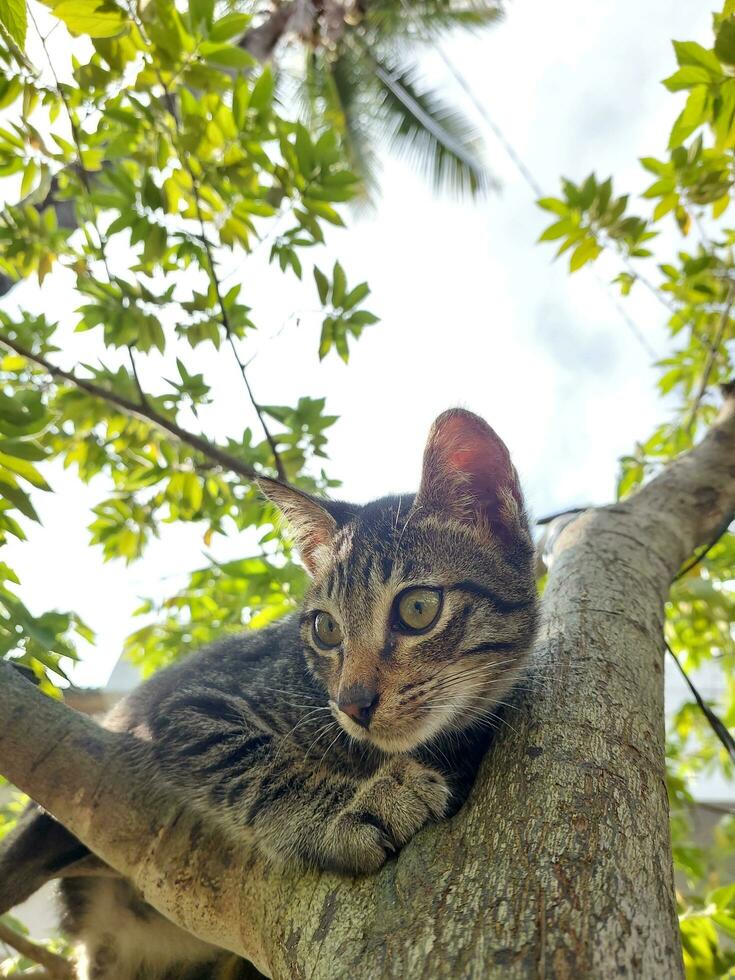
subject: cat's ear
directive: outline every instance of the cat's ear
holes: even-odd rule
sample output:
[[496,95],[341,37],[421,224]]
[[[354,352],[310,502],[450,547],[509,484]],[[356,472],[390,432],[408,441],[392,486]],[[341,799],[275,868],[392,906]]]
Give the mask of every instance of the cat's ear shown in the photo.
[[458,521],[472,525],[481,533],[493,535],[509,542],[526,529],[521,488],[507,447],[491,427],[481,417],[462,409],[452,409],[439,416],[433,424],[425,449],[421,484],[415,504],[427,510],[443,513]]
[[259,478],[257,484],[266,497],[278,507],[285,519],[293,535],[297,548],[308,571],[314,575],[330,551],[332,542],[338,528],[337,521],[316,499],[294,488],[268,478]]

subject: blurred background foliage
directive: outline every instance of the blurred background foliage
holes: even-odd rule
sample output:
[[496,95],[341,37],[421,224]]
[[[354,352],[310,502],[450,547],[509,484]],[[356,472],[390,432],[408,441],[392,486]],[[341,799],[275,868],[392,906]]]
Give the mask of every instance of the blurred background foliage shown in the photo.
[[[675,409],[670,417],[622,458],[618,494],[622,498],[698,439],[717,416],[719,385],[733,379],[735,279],[735,230],[730,225],[735,169],[735,2],[728,0],[713,20],[712,45],[707,48],[693,41],[673,41],[675,71],[662,82],[679,102],[683,92],[687,99],[672,125],[668,146],[656,157],[644,157],[639,164],[654,178],[639,202],[615,191],[612,178],[600,179],[593,173],[578,184],[564,179],[560,196],[541,199],[538,204],[554,218],[541,235],[542,242],[557,242],[557,255],[568,254],[571,273],[594,261],[606,250],[617,254],[621,266],[616,281],[624,297],[634,289],[650,290],[666,308],[671,341],[668,355],[660,361],[659,392]],[[694,846],[691,819],[691,782],[699,775],[718,771],[732,782],[735,759],[717,738],[702,711],[692,699],[670,717],[667,754],[675,864],[684,887],[679,896],[685,962],[689,978],[735,977],[735,815],[724,808],[715,827],[711,849]],[[723,693],[720,702],[712,705],[727,728],[735,729],[735,535],[725,525],[717,543],[687,563],[672,587],[666,609],[666,638],[671,651],[686,671],[705,670]]]
[[[140,606],[147,624],[130,635],[126,651],[147,674],[227,631],[258,627],[294,608],[306,581],[251,481],[256,473],[282,477],[311,491],[326,492],[335,486],[325,470],[328,429],[334,422],[321,396],[304,395],[292,406],[256,402],[248,379],[248,345],[257,329],[240,282],[223,281],[222,258],[266,248],[283,275],[310,278],[323,316],[316,356],[349,359],[352,346],[378,319],[367,304],[370,287],[333,255],[324,269],[309,259],[329,225],[341,226],[353,208],[377,197],[376,147],[381,140],[409,156],[432,181],[459,194],[479,195],[492,185],[476,131],[460,109],[423,84],[416,65],[422,46],[451,28],[477,30],[497,21],[498,4],[472,0],[276,3],[154,0],[133,6],[107,0],[46,0],[60,30],[90,45],[91,57],[36,67],[25,54],[27,32],[36,30],[33,10],[19,0],[0,0],[0,176],[20,195],[0,211],[0,296],[61,264],[74,276],[80,304],[75,324],[55,324],[39,287],[37,309],[0,315],[0,540],[23,539],[54,460],[108,490],[91,514],[90,539],[107,559],[137,562],[166,522],[197,523],[207,548],[214,537],[248,531],[254,548],[239,559],[197,568],[176,595]],[[622,458],[618,494],[624,497],[699,437],[716,415],[719,384],[732,378],[735,229],[728,227],[735,171],[735,0],[713,18],[712,45],[674,41],[675,66],[665,85],[684,105],[673,123],[668,147],[640,161],[653,180],[640,202],[614,188],[612,179],[563,180],[560,195],[538,201],[552,220],[540,236],[568,256],[572,273],[610,251],[620,259],[619,291],[650,290],[667,309],[671,348],[659,365],[663,423]],[[690,978],[735,977],[735,882],[735,815],[722,812],[709,849],[692,844],[691,779],[716,769],[732,780],[733,762],[693,700],[670,718],[667,756],[685,964]],[[666,642],[685,669],[708,668],[722,677],[722,701],[713,705],[728,728],[735,726],[735,648],[733,641],[735,536],[728,528],[673,584],[667,609]],[[28,667],[47,694],[61,696],[77,639],[94,640],[90,630],[72,610],[31,614],[22,597],[32,588],[0,561],[0,653]],[[258,424],[216,443],[200,429],[201,411],[217,397],[216,379],[200,372],[199,348],[235,362]],[[67,327],[90,334],[90,362],[67,367],[60,333]],[[144,387],[145,365],[164,352],[175,357],[176,372]],[[0,834],[14,822],[18,801],[0,812]],[[18,957],[4,968],[22,974],[29,963]]]

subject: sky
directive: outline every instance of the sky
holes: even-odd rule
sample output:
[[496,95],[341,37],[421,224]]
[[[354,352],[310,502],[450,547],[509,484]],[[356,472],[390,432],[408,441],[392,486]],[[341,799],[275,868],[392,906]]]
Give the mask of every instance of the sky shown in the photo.
[[[238,280],[261,328],[244,353],[255,356],[248,375],[261,403],[290,403],[305,394],[327,398],[327,410],[341,418],[331,431],[329,474],[343,480],[340,496],[360,502],[390,492],[416,489],[425,437],[433,417],[449,406],[462,405],[484,416],[507,442],[522,478],[531,512],[535,517],[572,506],[612,501],[618,460],[672,410],[657,396],[652,359],[622,317],[606,284],[620,269],[611,258],[569,277],[564,259],[554,263],[552,247],[534,244],[548,219],[533,203],[533,194],[487,128],[487,160],[502,186],[484,200],[460,202],[437,194],[407,165],[385,154],[381,198],[372,216],[348,216],[348,231],[335,231],[316,261],[326,267],[339,257],[352,284],[367,278],[373,291],[368,306],[383,319],[357,342],[348,368],[333,355],[318,363],[319,319],[311,276],[301,284],[266,265],[267,249],[240,263],[222,262],[230,284]],[[562,174],[578,182],[594,169],[601,179],[612,173],[617,193],[639,194],[649,182],[636,160],[643,155],[662,156],[678,103],[659,83],[675,69],[670,38],[709,40],[709,7],[689,0],[620,0],[606,4],[564,0],[548,4],[515,0],[501,25],[478,37],[447,40],[443,49],[547,193],[556,194]],[[42,525],[28,527],[29,543],[9,546],[3,558],[21,575],[24,597],[36,612],[51,607],[76,609],[97,633],[97,649],[86,649],[73,677],[78,684],[104,685],[128,634],[143,623],[132,616],[141,596],[171,595],[187,571],[204,563],[201,527],[169,527],[135,566],[107,562],[89,542],[90,507],[108,493],[102,482],[86,488],[59,469],[50,474],[55,493],[37,496]],[[255,424],[234,366],[203,355],[203,365],[217,371],[216,404],[204,417],[206,431],[214,438]],[[4,304],[9,311],[19,304],[73,325],[77,300],[64,273],[53,273],[42,285],[22,284]],[[624,307],[653,350],[667,352],[666,311],[639,286]],[[473,115],[473,107],[435,53],[422,63],[427,76]],[[212,550],[220,559],[250,552],[250,541],[220,539]],[[70,335],[58,360],[74,367],[86,341]],[[164,367],[151,365],[143,382],[156,387]]]

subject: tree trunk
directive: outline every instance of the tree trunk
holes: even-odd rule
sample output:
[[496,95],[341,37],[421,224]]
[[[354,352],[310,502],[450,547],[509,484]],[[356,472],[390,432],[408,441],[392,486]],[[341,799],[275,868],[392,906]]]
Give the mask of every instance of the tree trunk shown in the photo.
[[452,821],[424,830],[376,876],[353,880],[327,873],[284,874],[268,867],[246,841],[224,841],[215,825],[171,794],[146,784],[137,762],[146,745],[103,730],[64,706],[45,698],[5,664],[0,666],[0,771],[52,812],[102,858],[137,883],[150,903],[193,933],[251,959],[261,971],[277,978],[525,978],[676,978],[682,976],[669,838],[664,756],[663,661],[663,606],[672,576],[695,547],[710,540],[735,509],[735,399],[730,391],[719,421],[701,445],[672,464],[636,496],[620,504],[584,514],[564,530],[556,545],[543,602],[543,622],[528,688],[485,761],[469,801]]

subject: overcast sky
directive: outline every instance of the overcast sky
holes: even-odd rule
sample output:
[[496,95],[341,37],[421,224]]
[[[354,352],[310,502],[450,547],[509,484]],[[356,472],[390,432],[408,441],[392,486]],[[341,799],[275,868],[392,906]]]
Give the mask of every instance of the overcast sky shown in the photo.
[[[438,196],[405,165],[386,157],[380,205],[373,216],[349,220],[349,230],[332,234],[320,265],[340,258],[352,283],[367,278],[373,291],[369,306],[383,321],[364,333],[347,368],[332,355],[321,365],[316,357],[319,329],[313,281],[291,282],[265,264],[265,250],[236,269],[229,256],[223,267],[243,282],[243,300],[253,307],[261,330],[245,353],[259,352],[249,372],[258,400],[286,404],[305,394],[327,397],[327,410],[341,416],[330,437],[330,473],[345,482],[341,495],[360,502],[390,491],[415,490],[426,432],[435,415],[456,403],[482,414],[507,441],[523,479],[531,509],[537,516],[562,507],[612,500],[618,457],[647,435],[668,410],[656,395],[650,358],[617,311],[607,289],[592,270],[568,276],[564,261],[552,263],[552,247],[534,244],[546,220],[525,183],[488,132],[488,158],[503,187],[482,202],[460,204]],[[517,0],[500,26],[480,37],[447,42],[444,49],[548,193],[556,193],[560,174],[578,181],[595,169],[599,177],[614,175],[617,192],[639,193],[647,184],[636,158],[664,154],[668,131],[679,106],[658,82],[674,69],[671,37],[709,42],[709,7],[689,0],[620,0],[606,4],[567,0],[546,4]],[[171,594],[186,571],[203,563],[200,527],[168,528],[138,565],[106,564],[88,542],[89,507],[107,494],[103,483],[85,489],[71,476],[58,473],[53,481],[57,493],[37,499],[44,527],[29,527],[30,544],[7,547],[5,558],[23,578],[23,596],[36,611],[51,607],[76,609],[98,633],[98,648],[88,651],[74,678],[80,683],[104,684],[126,636],[142,622],[131,617],[140,597]],[[209,432],[216,437],[254,423],[230,362],[217,367],[216,406],[206,417]],[[40,291],[33,282],[19,287],[4,305],[11,311],[17,302],[73,325],[77,301],[64,274],[53,274]],[[665,311],[641,290],[625,306],[655,351],[666,352]],[[472,114],[472,107],[438,58],[428,57],[425,70]],[[249,550],[248,541],[219,541],[216,555],[236,557]],[[77,336],[57,359],[71,367],[84,350]],[[618,271],[613,261],[599,267],[608,280]],[[155,386],[155,364],[145,378]]]

